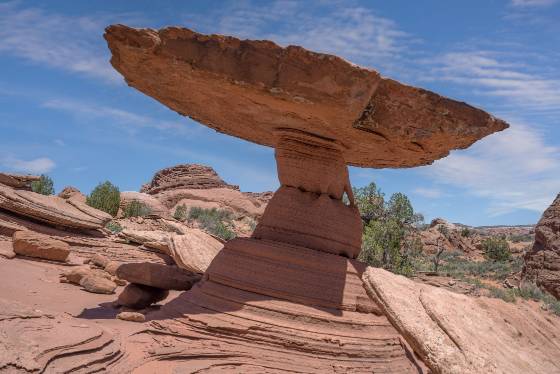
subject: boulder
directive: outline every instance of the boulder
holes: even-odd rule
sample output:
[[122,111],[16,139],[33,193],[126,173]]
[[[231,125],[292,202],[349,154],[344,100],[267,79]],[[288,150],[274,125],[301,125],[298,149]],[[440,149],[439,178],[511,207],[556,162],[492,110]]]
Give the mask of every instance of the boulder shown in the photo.
[[31,184],[32,182],[40,180],[40,176],[24,175],[4,173],[0,173],[0,184],[2,184],[13,188],[31,191]]
[[131,283],[135,283],[150,286],[167,290],[189,290],[194,284],[200,280],[200,276],[189,271],[177,267],[157,264],[153,263],[130,263],[126,264],[122,264],[117,270],[116,274],[118,278],[123,279]]
[[97,276],[93,275],[87,275],[80,280],[80,284],[86,291],[94,293],[105,294],[113,294],[117,286],[113,281],[104,277]]
[[136,322],[145,322],[145,317],[146,316],[141,313],[135,312],[120,312],[117,316],[118,319],[127,321]]
[[176,264],[181,268],[196,273],[204,273],[214,258],[223,247],[223,243],[201,230],[195,229],[191,229],[183,235],[172,235],[169,241],[169,255],[174,259]]
[[544,212],[535,229],[535,241],[530,251],[528,251],[524,257],[523,278],[536,283],[542,289],[560,299],[560,193],[549,208]]
[[16,254],[13,250],[13,246],[11,241],[4,240],[0,240],[0,256],[9,259],[15,258]]
[[90,207],[83,203],[72,199],[66,200],[56,196],[47,196],[24,190],[17,190],[7,186],[0,184],[0,208],[15,214],[43,222],[50,225],[75,230],[92,230],[104,227],[111,217],[105,213]]
[[165,299],[169,295],[169,291],[162,289],[139,284],[132,283],[127,285],[118,297],[117,304],[135,309],[142,309]]
[[378,268],[368,268],[363,277],[364,285],[369,294],[380,306],[384,313],[405,338],[414,350],[434,373],[464,374],[493,373],[553,373],[560,372],[560,362],[556,358],[560,349],[560,324],[548,318],[529,304],[517,305],[497,299],[482,298],[474,298],[415,282],[409,279]]
[[100,278],[110,279],[110,275],[100,270],[96,269],[92,269],[87,266],[80,266],[71,269],[62,274],[62,278],[68,282],[73,284],[80,285],[83,278],[87,277],[91,277]]
[[169,254],[168,237],[169,239],[170,234],[169,232],[158,230],[150,231],[152,230],[141,230],[123,229],[119,234],[119,236],[131,242],[135,243],[142,244],[147,247],[153,249],[162,253]]
[[105,256],[101,254],[95,254],[90,258],[90,262],[94,265],[100,268],[105,268],[105,267],[108,263],[111,260]]
[[58,195],[59,197],[64,199],[67,200],[75,200],[84,203],[86,202],[86,196],[80,192],[77,188],[70,186],[66,186]]
[[115,276],[118,268],[118,267],[122,265],[122,263],[117,261],[108,261],[104,268],[104,271],[111,275]]
[[70,246],[66,243],[48,236],[30,231],[16,231],[12,237],[13,243],[13,249],[16,254],[33,257],[62,262],[66,261],[70,253]]

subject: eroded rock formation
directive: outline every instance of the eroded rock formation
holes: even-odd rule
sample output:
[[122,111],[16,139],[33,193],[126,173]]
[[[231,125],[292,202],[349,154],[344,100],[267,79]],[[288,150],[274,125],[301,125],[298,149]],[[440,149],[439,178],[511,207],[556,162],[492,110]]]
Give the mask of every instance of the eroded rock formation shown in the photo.
[[523,277],[527,280],[535,282],[540,287],[560,300],[560,193],[549,208],[544,212],[535,229],[535,241],[531,250],[526,253],[524,260]]
[[[337,57],[311,52],[299,47],[282,48],[272,42],[244,40],[216,35],[202,35],[186,29],[168,28],[157,31],[116,25],[107,28],[105,36],[113,55],[111,62],[129,84],[178,112],[219,131],[260,144],[275,147],[281,187],[273,196],[251,238],[239,238],[229,241],[211,262],[201,282],[164,307],[151,325],[154,332],[173,341],[173,352],[160,343],[137,361],[143,371],[164,365],[178,371],[233,369],[243,372],[422,372],[425,368],[409,348],[402,334],[393,327],[376,302],[370,301],[360,281],[365,267],[353,259],[359,254],[361,241],[361,219],[354,203],[346,165],[374,167],[408,167],[427,164],[448,154],[451,149],[465,148],[482,137],[508,127],[504,122],[468,105],[382,77],[375,71],[359,67]],[[144,189],[165,193],[167,170],[157,181]],[[173,195],[165,205],[177,204],[189,195]],[[221,183],[213,176],[200,180],[200,184]],[[148,341],[150,333],[144,332],[133,345]],[[218,187],[233,193],[235,189]],[[350,205],[342,202],[345,195]]]
[[31,183],[40,179],[40,176],[24,175],[4,173],[0,173],[0,184],[2,184],[13,188],[31,191]]

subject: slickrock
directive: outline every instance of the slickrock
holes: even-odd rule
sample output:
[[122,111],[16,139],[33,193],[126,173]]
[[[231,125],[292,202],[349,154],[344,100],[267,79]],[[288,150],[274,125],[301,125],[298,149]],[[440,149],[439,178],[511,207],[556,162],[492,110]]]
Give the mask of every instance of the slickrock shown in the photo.
[[171,234],[170,232],[158,230],[153,231],[149,230],[139,230],[123,229],[119,234],[119,236],[130,241],[135,243],[142,244],[147,247],[154,249],[162,253],[168,254],[170,253],[169,248],[168,241]]
[[524,258],[523,277],[524,279],[536,282],[539,287],[560,299],[560,193],[549,208],[544,212],[535,229],[535,241],[531,250],[527,252]]
[[116,274],[118,278],[126,280],[131,283],[135,283],[167,290],[189,290],[194,284],[200,280],[200,276],[189,271],[173,266],[169,266],[151,263],[129,263],[127,264],[122,264],[117,270]]
[[[170,341],[151,343],[149,330],[138,334],[131,346],[153,344],[137,362],[138,370],[150,372],[164,361],[169,371],[186,372],[225,370],[244,372],[422,372],[423,362],[416,359],[403,337],[380,312],[380,306],[368,298],[361,281],[364,266],[355,261],[361,249],[361,220],[353,199],[347,165],[370,167],[409,167],[428,164],[449,154],[450,150],[465,148],[484,136],[506,128],[507,124],[478,109],[418,88],[407,86],[380,76],[376,71],[359,67],[335,56],[311,52],[296,46],[283,48],[270,41],[241,40],[219,35],[202,35],[187,29],[172,27],[157,31],[116,25],[107,28],[105,36],[112,54],[111,64],[125,77],[127,83],[172,109],[218,131],[274,148],[281,187],[273,196],[251,238],[238,238],[228,241],[207,268],[202,281],[163,307],[152,320],[150,328]],[[193,199],[205,200],[197,191],[208,193],[209,189],[179,189],[158,190],[157,198],[170,208]],[[232,194],[239,191],[220,187]],[[350,205],[342,202],[345,195]]]
[[163,205],[158,199],[151,195],[146,193],[141,192],[137,192],[125,191],[126,192],[121,192],[120,197],[121,197],[120,208],[118,216],[122,218],[122,213],[124,208],[129,204],[134,201],[140,202],[150,209],[150,213],[165,218],[171,217],[171,215],[168,208]]
[[169,291],[162,289],[139,284],[130,283],[126,286],[123,291],[119,294],[117,302],[120,305],[136,309],[142,309],[165,299],[169,295]]
[[57,196],[46,196],[32,192],[23,190],[16,190],[7,186],[0,184],[0,208],[18,215],[41,221],[50,225],[63,227],[68,229],[81,230],[93,230],[103,227],[111,218],[105,213],[92,208],[78,201],[72,200],[65,200]]
[[204,273],[214,258],[223,247],[222,243],[206,233],[197,229],[192,229],[182,235],[172,235],[168,243],[169,253],[179,267],[195,273]]
[[76,188],[71,186],[66,186],[58,195],[59,197],[64,199],[67,200],[76,200],[85,203],[86,201],[86,196],[80,192],[81,191]]
[[117,318],[122,320],[134,322],[145,322],[145,317],[146,316],[141,313],[135,312],[120,312],[117,316]]
[[480,298],[472,298],[442,289],[420,284],[398,275],[376,268],[368,268],[363,277],[368,292],[378,303],[393,324],[402,334],[414,350],[435,373],[463,374],[494,373],[553,373],[560,372],[560,363],[556,358],[560,349],[560,320],[547,318],[527,305],[515,305],[498,299]]
[[140,192],[153,195],[166,190],[183,189],[198,189],[223,188],[238,189],[238,186],[230,185],[224,182],[215,171],[211,167],[197,164],[182,164],[160,170],[154,176],[151,182],[142,186]]
[[105,277],[93,275],[87,275],[81,279],[79,284],[87,291],[89,292],[103,294],[113,294],[117,286],[112,280]]
[[0,299],[0,366],[0,372],[19,374],[26,374],[31,372],[50,373],[83,372],[95,372],[105,369],[121,357],[120,342],[117,337],[98,326],[90,324],[85,321],[77,321],[66,316],[44,312],[23,305],[11,300]]
[[1,184],[17,189],[26,190],[31,191],[31,183],[40,179],[39,176],[26,175],[12,174],[4,173],[0,173],[0,184]]
[[13,249],[16,254],[33,257],[62,262],[66,261],[70,253],[70,246],[66,243],[48,236],[29,231],[16,231],[12,237],[13,243]]

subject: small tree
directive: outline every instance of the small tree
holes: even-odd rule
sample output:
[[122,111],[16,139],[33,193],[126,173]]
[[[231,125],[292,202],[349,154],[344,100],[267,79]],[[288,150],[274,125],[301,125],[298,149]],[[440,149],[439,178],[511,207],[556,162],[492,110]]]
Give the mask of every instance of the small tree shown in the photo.
[[120,201],[120,193],[119,188],[114,185],[111,182],[107,181],[97,185],[88,197],[87,196],[86,202],[89,206],[103,211],[115,217],[119,209]]
[[142,202],[135,200],[133,200],[124,207],[123,213],[124,217],[139,217],[148,215],[151,213],[151,209]]
[[55,191],[54,190],[54,184],[52,179],[48,176],[44,174],[40,175],[40,179],[31,183],[31,187],[32,191],[43,195],[53,195]]
[[496,261],[505,261],[511,259],[511,254],[508,242],[503,238],[492,237],[485,239],[482,243],[482,247],[485,255],[488,259]]

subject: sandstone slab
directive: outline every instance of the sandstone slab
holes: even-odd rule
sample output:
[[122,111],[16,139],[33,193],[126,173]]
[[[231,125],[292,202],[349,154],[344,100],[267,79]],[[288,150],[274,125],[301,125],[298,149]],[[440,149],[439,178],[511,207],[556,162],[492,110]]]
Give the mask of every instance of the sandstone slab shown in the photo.
[[40,176],[26,175],[15,174],[5,173],[0,173],[0,184],[1,184],[17,189],[21,189],[31,191],[31,183],[40,179]]
[[129,263],[127,264],[122,264],[117,270],[116,274],[118,278],[123,279],[129,282],[149,286],[166,290],[189,290],[194,284],[200,280],[200,276],[189,271],[177,267],[157,264],[153,263]]
[[214,258],[223,247],[222,243],[208,234],[201,230],[195,229],[191,229],[183,235],[172,235],[169,240],[169,254],[175,261],[178,267],[192,272],[201,274],[204,273]]
[[70,246],[66,243],[48,236],[29,231],[19,231],[15,232],[12,238],[13,242],[13,249],[16,254],[33,257],[62,262],[66,261],[70,253]]
[[556,358],[560,349],[560,320],[547,318],[530,307],[511,304],[498,299],[472,298],[442,289],[416,283],[404,277],[376,268],[368,268],[363,277],[364,282],[369,294],[381,307],[389,319],[405,338],[414,350],[435,373],[463,374],[488,373],[551,373],[560,372],[560,363]]

